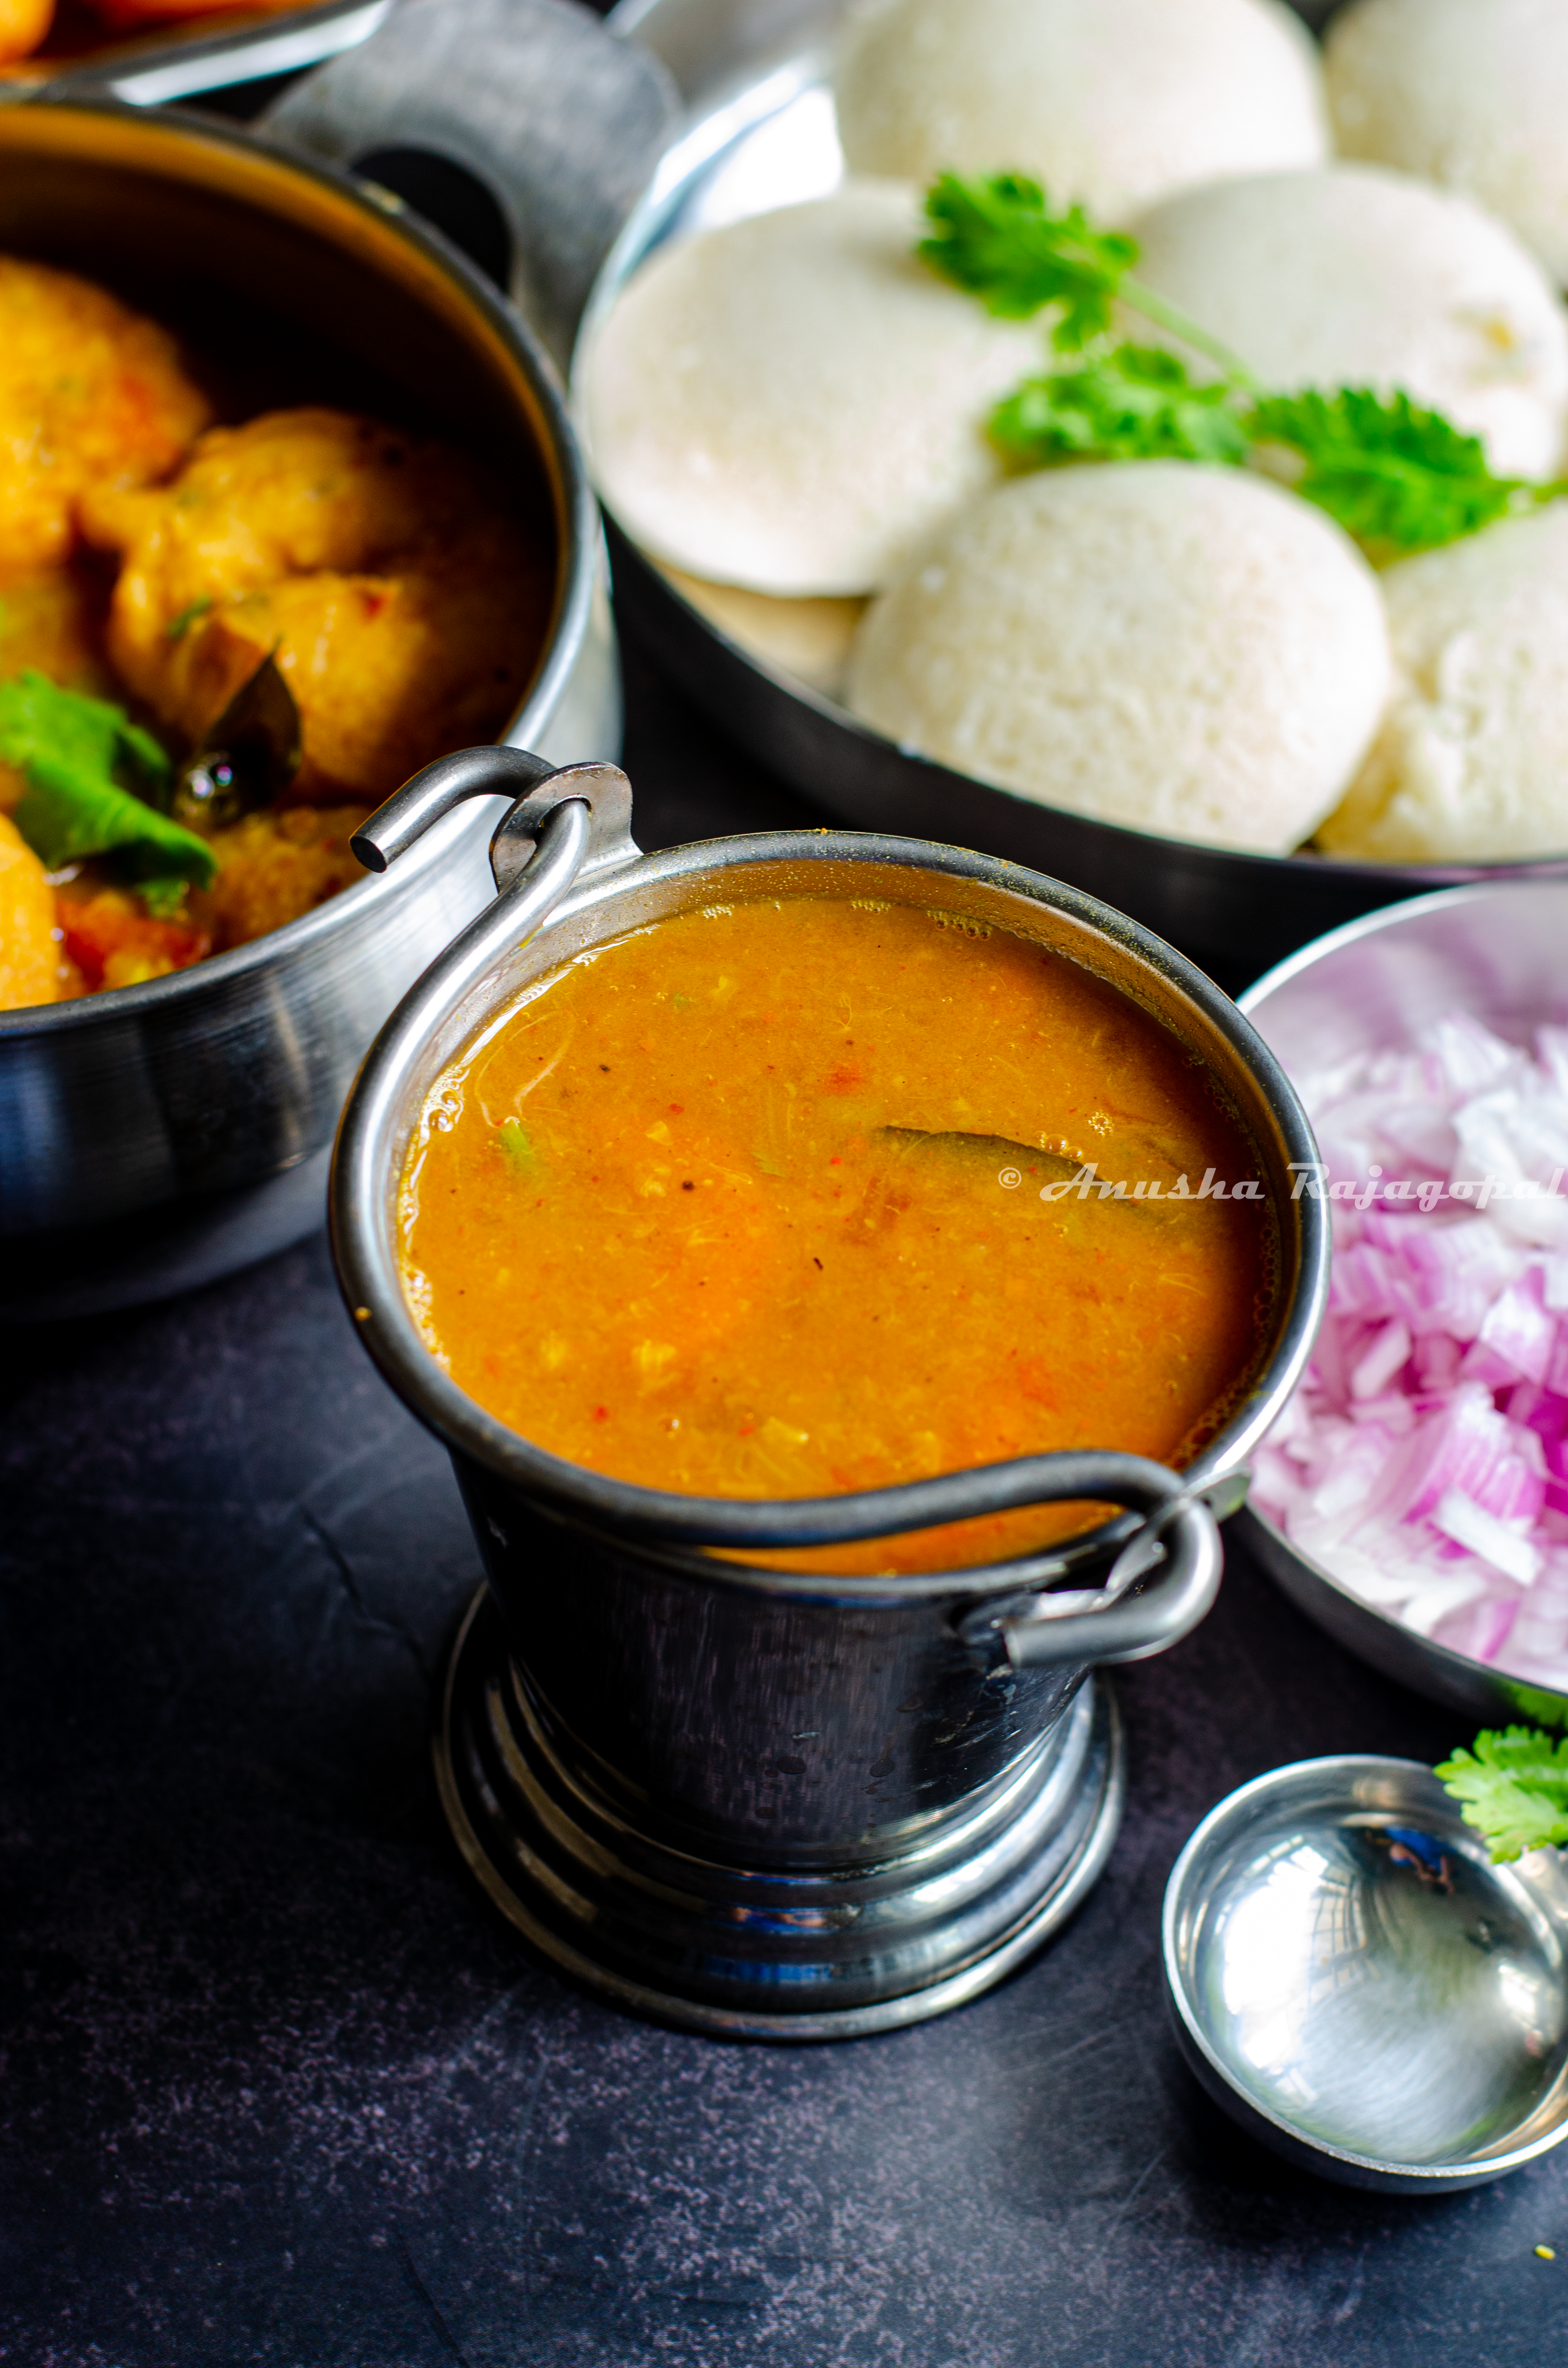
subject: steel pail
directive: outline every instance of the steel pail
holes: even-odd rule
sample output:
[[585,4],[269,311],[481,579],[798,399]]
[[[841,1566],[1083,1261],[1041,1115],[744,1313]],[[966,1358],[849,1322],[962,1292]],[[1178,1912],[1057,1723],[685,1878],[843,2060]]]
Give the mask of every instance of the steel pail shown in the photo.
[[[1114,1712],[1090,1668],[1164,1650],[1213,1601],[1221,1563],[1213,1514],[1240,1501],[1248,1451],[1273,1421],[1306,1361],[1325,1292],[1327,1242],[1321,1204],[1294,1195],[1292,1168],[1315,1157],[1308,1124],[1272,1055],[1211,982],[1149,933],[1074,889],[984,856],[918,841],[824,832],[764,834],[640,857],[629,837],[630,785],[608,765],[551,771],[519,751],[485,749],[429,768],[366,827],[366,859],[389,861],[456,802],[508,784],[520,795],[492,846],[500,896],[407,997],[371,1051],[346,1111],[335,1162],[331,1218],[340,1281],[361,1337],[389,1382],[451,1451],[494,1598],[471,1613],[448,1675],[437,1754],[447,1809],[468,1858],[503,1909],[556,1961],[626,2003],[707,2029],[796,2039],[868,2031],[937,2011],[995,1980],[1060,1922],[1098,1872],[1114,1832],[1122,1783]],[[1184,1474],[1119,1452],[1042,1455],[853,1496],[768,1501],[689,1498],[612,1479],[542,1452],[469,1398],[426,1345],[399,1284],[395,1208],[405,1152],[430,1087],[464,1044],[532,979],[596,944],[695,906],[805,894],[878,896],[983,921],[1067,954],[1132,996],[1205,1065],[1252,1137],[1278,1222],[1279,1285],[1269,1347],[1244,1404]],[[884,1536],[1033,1503],[1086,1497],[1130,1508],[1089,1535],[1006,1564],[911,1577],[836,1577],[739,1562],[733,1554]]]

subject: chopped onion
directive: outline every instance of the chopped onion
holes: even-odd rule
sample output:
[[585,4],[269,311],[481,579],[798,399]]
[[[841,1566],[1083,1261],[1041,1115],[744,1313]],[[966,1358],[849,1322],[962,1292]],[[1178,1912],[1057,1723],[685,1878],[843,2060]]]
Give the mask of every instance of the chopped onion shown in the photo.
[[1533,1683],[1568,1691],[1568,1029],[1541,1027],[1532,1054],[1495,1035],[1471,1015],[1455,1011],[1423,1031],[1408,1048],[1372,1053],[1295,1080],[1319,1135],[1335,1243],[1328,1313],[1305,1378],[1256,1459],[1252,1499],[1288,1538],[1354,1593],[1415,1631]]

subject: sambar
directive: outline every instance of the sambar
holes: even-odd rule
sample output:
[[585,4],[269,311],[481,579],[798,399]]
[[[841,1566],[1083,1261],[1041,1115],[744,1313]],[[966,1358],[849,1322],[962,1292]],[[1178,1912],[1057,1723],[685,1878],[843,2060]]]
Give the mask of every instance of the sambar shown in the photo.
[[[580,953],[534,982],[448,1066],[431,1089],[404,1161],[400,1212],[404,1288],[429,1346],[462,1389],[516,1430],[571,1463],[657,1488],[710,1497],[790,1497],[865,1489],[1057,1448],[1114,1446],[1180,1467],[1220,1429],[1256,1374],[1272,1333],[1278,1241],[1256,1151],[1208,1068],[1134,998],[1059,951],[966,915],[870,895],[790,896],[701,906]],[[838,1570],[922,1570],[1025,1551],[1085,1525],[1087,1508],[1055,1507],[834,1554]]]

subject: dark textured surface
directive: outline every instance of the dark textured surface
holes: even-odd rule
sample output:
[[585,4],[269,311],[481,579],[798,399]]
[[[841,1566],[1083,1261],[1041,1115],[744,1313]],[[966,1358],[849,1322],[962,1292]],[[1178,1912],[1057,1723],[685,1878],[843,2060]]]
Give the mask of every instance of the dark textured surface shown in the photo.
[[[1544,2368],[1568,2340],[1568,2159],[1437,2204],[1359,2197],[1294,2177],[1232,2133],[1190,2085],[1165,2028],[1157,1922],[1165,1874],[1197,1816],[1230,1786],[1283,1759],[1349,1748],[1437,1756],[1454,1725],[1339,1654],[1245,1567],[1233,1566],[1218,1611],[1185,1646],[1119,1679],[1132,1749],[1132,1805],[1106,1881],[1067,1934],[1009,1987],[939,2023],[824,2051],[729,2048],[622,2020],[538,1969],[466,1885],[436,1812],[425,1744],[431,1677],[476,1565],[447,1464],[387,1394],[349,1335],[320,1242],[168,1308],[4,1341],[0,2013],[0,2359],[35,2368],[810,2368],[838,2362],[915,2368]],[[635,673],[631,768],[646,844],[810,818]]]

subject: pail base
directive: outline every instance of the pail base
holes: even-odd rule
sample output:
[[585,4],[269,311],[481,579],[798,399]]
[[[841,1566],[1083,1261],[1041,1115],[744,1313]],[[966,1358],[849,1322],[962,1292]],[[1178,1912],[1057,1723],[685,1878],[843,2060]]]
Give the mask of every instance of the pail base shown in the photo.
[[433,1745],[441,1803],[463,1858],[495,1906],[541,1954],[568,1975],[631,2012],[719,2036],[790,2043],[858,2037],[930,2019],[977,1996],[1019,1967],[1075,1910],[1102,1872],[1119,1823],[1125,1790],[1125,1748],[1113,1697],[1104,1678],[1091,1676],[1017,1782],[964,1832],[962,1855],[915,1849],[905,1858],[796,1874],[698,1859],[636,1832],[562,1764],[533,1714],[493,1597],[482,1588],[464,1618],[449,1659]]

